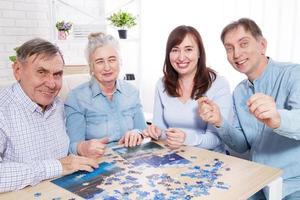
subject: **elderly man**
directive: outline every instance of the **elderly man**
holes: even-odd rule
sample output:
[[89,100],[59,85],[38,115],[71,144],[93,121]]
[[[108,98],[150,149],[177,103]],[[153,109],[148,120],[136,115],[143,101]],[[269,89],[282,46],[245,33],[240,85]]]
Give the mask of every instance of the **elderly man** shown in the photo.
[[9,87],[0,92],[0,192],[10,191],[20,189],[28,185],[33,185],[38,183],[43,180],[70,173],[79,170],[91,171],[98,166],[97,161],[92,159],[73,155],[67,156],[69,143],[69,139],[66,133],[65,126],[63,103],[56,97],[62,86],[62,80],[64,60],[58,48],[51,43],[42,39],[37,38],[26,42],[17,51],[17,60],[13,66],[13,71],[17,82]]

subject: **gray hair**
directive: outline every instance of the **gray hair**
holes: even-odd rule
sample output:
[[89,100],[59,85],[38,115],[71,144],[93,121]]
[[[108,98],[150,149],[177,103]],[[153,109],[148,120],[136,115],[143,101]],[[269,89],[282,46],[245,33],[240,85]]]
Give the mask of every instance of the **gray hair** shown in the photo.
[[91,69],[93,63],[91,61],[91,56],[95,51],[97,48],[102,47],[106,45],[112,45],[115,49],[117,51],[118,55],[119,63],[120,61],[120,53],[119,44],[117,40],[111,35],[102,33],[103,32],[98,32],[94,33],[90,33],[88,37],[88,43],[86,47],[85,54],[86,58],[90,68]]
[[17,60],[21,62],[25,62],[27,58],[32,56],[35,55],[36,55],[36,57],[41,55],[42,56],[45,58],[51,58],[58,54],[60,55],[63,61],[63,63],[65,63],[61,52],[57,46],[46,40],[39,38],[35,38],[26,42],[19,47],[18,47],[16,51],[17,55]]

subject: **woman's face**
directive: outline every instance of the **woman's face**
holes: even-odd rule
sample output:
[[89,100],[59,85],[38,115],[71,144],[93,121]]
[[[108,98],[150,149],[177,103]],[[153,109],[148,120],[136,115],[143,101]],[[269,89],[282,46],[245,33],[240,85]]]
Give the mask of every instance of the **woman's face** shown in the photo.
[[174,46],[171,50],[169,54],[171,66],[176,70],[180,77],[188,75],[195,75],[195,74],[197,70],[197,64],[199,56],[199,48],[196,43],[195,39],[190,35],[188,34],[179,45]]
[[99,82],[101,84],[105,84],[114,83],[118,77],[119,71],[120,71],[119,64],[119,56],[115,48],[111,45],[106,45],[101,47],[97,48],[91,56],[92,67],[92,71],[95,77]]

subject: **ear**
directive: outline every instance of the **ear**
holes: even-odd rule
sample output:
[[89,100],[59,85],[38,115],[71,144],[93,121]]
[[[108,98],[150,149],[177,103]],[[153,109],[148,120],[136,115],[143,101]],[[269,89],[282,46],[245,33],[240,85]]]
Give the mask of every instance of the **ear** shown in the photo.
[[267,44],[267,40],[263,37],[260,39],[260,51],[261,55],[266,55]]
[[19,61],[15,61],[12,65],[13,71],[14,76],[17,81],[19,82],[20,80],[22,67],[20,62]]

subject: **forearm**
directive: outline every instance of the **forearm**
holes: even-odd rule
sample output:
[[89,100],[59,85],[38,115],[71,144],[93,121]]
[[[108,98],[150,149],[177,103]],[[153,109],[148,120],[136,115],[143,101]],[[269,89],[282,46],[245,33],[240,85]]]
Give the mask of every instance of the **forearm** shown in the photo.
[[134,118],[134,129],[137,129],[142,130],[146,128],[146,123],[144,115],[142,111],[141,107],[138,107],[136,110],[136,112]]
[[5,162],[0,163],[0,192],[4,192],[16,190],[21,189],[29,185],[35,185],[43,180],[53,178],[62,174],[62,166],[58,160],[44,160],[44,161],[28,163]]
[[249,148],[245,137],[243,132],[232,126],[225,120],[223,120],[222,124],[220,127],[216,128],[222,141],[232,149],[237,152],[242,153],[243,153],[250,149]]
[[185,145],[198,145],[203,148],[208,149],[214,149],[221,144],[220,138],[215,133],[210,130],[205,130],[207,131],[201,130],[203,131],[198,130],[196,131],[186,131],[186,134]]
[[292,138],[290,139],[300,140],[300,109],[288,110],[283,109],[278,111],[280,115],[281,121],[280,127],[276,129],[274,129],[274,132],[285,137]]

